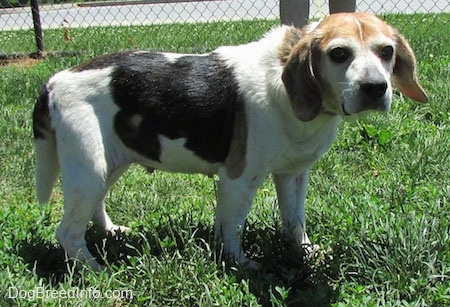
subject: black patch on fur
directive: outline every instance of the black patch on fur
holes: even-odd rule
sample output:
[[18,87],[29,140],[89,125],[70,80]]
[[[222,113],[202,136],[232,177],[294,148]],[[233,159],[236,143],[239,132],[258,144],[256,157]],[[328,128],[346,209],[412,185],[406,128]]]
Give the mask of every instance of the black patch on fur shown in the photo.
[[242,100],[239,94],[237,82],[232,73],[214,53],[207,56],[183,56],[172,62],[168,61],[163,54],[153,53],[123,53],[108,59],[102,58],[102,62],[113,62],[116,67],[112,75],[111,87],[114,101],[121,109],[116,116],[114,124],[116,132],[125,144],[141,154],[155,161],[159,161],[161,150],[158,136],[162,135],[170,139],[186,138],[185,147],[193,152],[199,157],[211,163],[225,161],[228,154],[237,110],[242,110]]
[[48,97],[49,93],[47,88],[48,87],[44,86],[39,97],[38,98],[34,107],[33,116],[33,132],[35,140],[40,138],[44,140],[44,132],[51,130],[50,124],[49,107],[49,101]]
[[112,54],[108,54],[96,57],[85,63],[71,69],[72,72],[79,72],[87,70],[100,69],[106,68],[111,66],[118,65],[128,56],[129,56],[135,52],[129,51],[121,52]]

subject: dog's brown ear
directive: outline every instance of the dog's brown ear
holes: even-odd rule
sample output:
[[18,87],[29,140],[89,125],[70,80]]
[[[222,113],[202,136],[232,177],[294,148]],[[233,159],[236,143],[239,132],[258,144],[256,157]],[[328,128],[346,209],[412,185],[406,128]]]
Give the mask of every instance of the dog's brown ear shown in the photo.
[[420,84],[417,75],[417,68],[416,59],[412,49],[407,41],[400,33],[396,33],[395,37],[396,39],[396,54],[395,65],[393,71],[393,81],[398,88],[406,97],[419,102],[427,102],[428,100],[427,94]]
[[322,108],[322,96],[320,86],[315,72],[319,59],[318,43],[315,43],[313,39],[305,38],[294,47],[287,61],[282,74],[282,80],[290,100],[291,106],[296,117],[302,121],[309,121],[315,118],[320,112]]

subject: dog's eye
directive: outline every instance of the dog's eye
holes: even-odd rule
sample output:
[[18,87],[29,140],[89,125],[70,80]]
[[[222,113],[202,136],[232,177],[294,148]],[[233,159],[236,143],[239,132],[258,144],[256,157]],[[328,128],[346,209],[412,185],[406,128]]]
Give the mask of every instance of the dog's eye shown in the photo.
[[394,50],[392,46],[385,46],[381,51],[381,56],[383,60],[387,61],[393,58]]
[[336,63],[343,63],[350,57],[351,53],[348,49],[341,47],[335,47],[337,48],[333,48],[329,53],[329,56],[332,61]]

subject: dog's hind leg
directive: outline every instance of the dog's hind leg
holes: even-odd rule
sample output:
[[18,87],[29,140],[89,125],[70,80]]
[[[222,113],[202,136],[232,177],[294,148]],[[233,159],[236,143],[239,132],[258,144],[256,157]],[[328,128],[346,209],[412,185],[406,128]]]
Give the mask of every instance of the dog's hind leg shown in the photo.
[[[92,219],[93,223],[98,227],[102,229],[115,235],[119,232],[120,233],[126,232],[129,228],[128,227],[115,225],[111,220],[106,211],[104,202],[103,200],[97,208]],[[130,166],[126,165],[115,170],[109,173],[108,183],[108,187],[112,186],[119,178],[128,168]]]
[[105,205],[103,201],[102,201],[100,205],[99,205],[92,218],[93,223],[98,227],[112,234],[113,235],[115,235],[119,233],[123,233],[129,230],[129,228],[125,226],[122,226],[116,225],[112,222],[105,209]]
[[82,161],[75,160],[71,156],[72,160],[61,160],[62,181],[64,197],[64,212],[63,217],[57,231],[57,236],[58,240],[66,252],[69,258],[75,261],[79,267],[84,263],[88,265],[95,270],[103,269],[89,251],[86,244],[85,235],[88,224],[102,203],[107,191],[107,184],[99,171]]

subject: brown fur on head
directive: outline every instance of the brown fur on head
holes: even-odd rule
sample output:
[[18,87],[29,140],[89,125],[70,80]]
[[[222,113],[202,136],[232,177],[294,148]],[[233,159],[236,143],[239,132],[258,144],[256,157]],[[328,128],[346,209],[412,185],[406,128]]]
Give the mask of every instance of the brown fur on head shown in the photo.
[[[391,87],[387,84],[385,101],[370,101],[369,97],[360,98],[367,92],[367,83],[379,84],[383,82],[388,83],[391,77],[395,84],[404,95],[414,100],[422,102],[427,102],[427,95],[420,85],[417,77],[415,56],[407,41],[397,31],[375,16],[367,13],[344,13],[332,15],[326,18],[314,28],[310,26],[301,30],[287,30],[285,43],[280,49],[280,60],[284,67],[282,79],[294,113],[302,121],[308,121],[313,119],[322,111],[339,114],[343,116],[356,114],[371,109],[384,111],[389,109],[391,97],[390,95]],[[349,55],[341,62],[332,59],[332,48],[343,48]],[[395,53],[389,58],[384,58],[383,51],[384,46],[392,47]],[[290,46],[291,50],[287,57],[287,50]],[[292,42],[297,39],[296,44]]]

